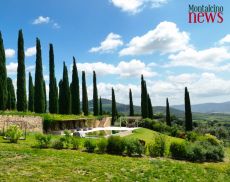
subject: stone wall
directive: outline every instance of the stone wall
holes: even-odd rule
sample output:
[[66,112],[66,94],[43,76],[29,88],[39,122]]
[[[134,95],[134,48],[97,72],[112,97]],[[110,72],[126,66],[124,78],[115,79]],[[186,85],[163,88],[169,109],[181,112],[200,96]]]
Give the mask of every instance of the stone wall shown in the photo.
[[2,132],[6,131],[7,127],[8,127],[13,124],[16,125],[18,125],[22,130],[26,130],[28,132],[43,132],[43,121],[42,117],[35,116],[37,117],[29,116],[14,116],[0,115],[0,131]]

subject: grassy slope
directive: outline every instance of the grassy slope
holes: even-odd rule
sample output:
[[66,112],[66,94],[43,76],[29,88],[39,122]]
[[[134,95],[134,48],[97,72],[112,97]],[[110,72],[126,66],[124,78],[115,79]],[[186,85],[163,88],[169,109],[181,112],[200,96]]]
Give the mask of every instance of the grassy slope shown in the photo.
[[[186,162],[167,159],[134,158],[118,156],[94,154],[89,154],[81,151],[65,150],[41,149],[31,148],[34,144],[34,136],[32,135],[25,141],[20,141],[19,144],[10,144],[0,138],[0,179],[3,181],[28,181],[45,181],[49,179],[49,181],[154,181],[158,179],[160,181],[227,181],[230,179],[230,165],[228,161],[221,163],[215,163],[197,164]],[[135,137],[144,139],[148,142],[150,142],[156,133],[146,129],[139,129],[134,134],[128,137]],[[230,154],[230,149],[228,149],[228,158]],[[173,138],[169,139],[174,140]]]

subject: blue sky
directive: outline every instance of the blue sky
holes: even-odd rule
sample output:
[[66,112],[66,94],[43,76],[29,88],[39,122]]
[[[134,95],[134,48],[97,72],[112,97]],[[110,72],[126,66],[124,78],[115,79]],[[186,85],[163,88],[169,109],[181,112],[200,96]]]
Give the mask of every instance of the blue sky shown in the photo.
[[208,102],[221,102],[230,100],[230,63],[230,52],[229,48],[230,42],[230,9],[230,2],[226,0],[219,1],[215,4],[224,6],[224,23],[220,23],[188,24],[188,4],[207,5],[207,1],[201,0],[194,1],[190,0],[80,0],[57,1],[53,0],[42,1],[34,0],[15,1],[9,0],[1,2],[0,20],[0,29],[2,33],[7,56],[7,62],[8,76],[16,82],[17,56],[17,38],[19,29],[23,29],[25,45],[27,71],[34,73],[35,57],[35,41],[37,36],[41,39],[44,71],[48,91],[48,50],[49,43],[53,43],[55,52],[56,75],[58,80],[62,77],[63,60],[67,64],[71,82],[71,71],[72,57],[75,56],[78,62],[79,75],[81,79],[81,71],[85,70],[87,74],[87,81],[89,98],[92,98],[92,71],[96,70],[98,77],[98,83],[99,95],[105,98],[111,98],[111,87],[115,88],[118,102],[128,103],[128,89],[132,87],[134,98],[134,103],[140,106],[140,75],[144,74],[153,105],[164,105],[167,96],[172,104],[179,104],[183,103],[184,86],[188,86],[192,100],[192,104]]

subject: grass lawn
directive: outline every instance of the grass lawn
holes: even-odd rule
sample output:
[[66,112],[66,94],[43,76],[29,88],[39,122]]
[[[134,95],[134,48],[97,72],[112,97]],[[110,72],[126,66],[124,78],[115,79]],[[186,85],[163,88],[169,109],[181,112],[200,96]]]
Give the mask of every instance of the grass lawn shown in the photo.
[[[46,149],[39,149],[33,148],[35,141],[34,135],[30,135],[26,141],[21,141],[17,144],[11,144],[0,138],[0,181],[98,181],[169,181],[221,181],[219,182],[230,181],[230,165],[229,161],[230,153],[230,149],[226,149],[227,157],[225,162],[217,163],[206,163],[200,164],[174,160],[165,158],[152,159],[148,157],[138,158],[134,158],[101,154],[89,154],[82,151]],[[144,139],[148,142],[150,142],[156,133],[146,129],[139,129],[133,134],[127,137],[134,137]],[[170,140],[174,140],[174,138],[169,138]]]

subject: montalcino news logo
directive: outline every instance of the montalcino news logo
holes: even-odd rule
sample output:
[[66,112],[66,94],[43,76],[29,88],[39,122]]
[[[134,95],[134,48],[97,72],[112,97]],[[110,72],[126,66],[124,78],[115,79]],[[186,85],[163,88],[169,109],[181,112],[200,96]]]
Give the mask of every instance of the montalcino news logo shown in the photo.
[[189,8],[189,12],[188,10],[189,15],[188,20],[189,23],[197,23],[201,24],[206,23],[223,23],[224,19],[223,15],[224,13],[224,8],[223,6],[215,5],[191,5],[190,3]]

